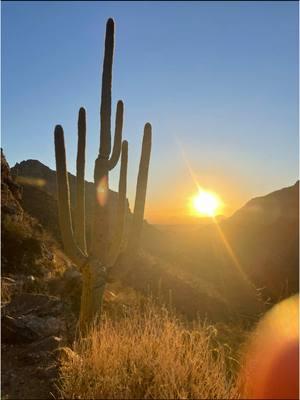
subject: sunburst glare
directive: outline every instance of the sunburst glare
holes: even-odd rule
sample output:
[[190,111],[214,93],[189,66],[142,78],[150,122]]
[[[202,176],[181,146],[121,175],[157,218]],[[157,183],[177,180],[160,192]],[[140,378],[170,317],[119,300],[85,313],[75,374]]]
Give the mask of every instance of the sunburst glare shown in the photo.
[[219,213],[221,209],[222,203],[221,201],[217,195],[211,192],[203,190],[200,189],[198,193],[194,196],[192,198],[192,209],[193,213],[202,216],[210,217],[214,217]]

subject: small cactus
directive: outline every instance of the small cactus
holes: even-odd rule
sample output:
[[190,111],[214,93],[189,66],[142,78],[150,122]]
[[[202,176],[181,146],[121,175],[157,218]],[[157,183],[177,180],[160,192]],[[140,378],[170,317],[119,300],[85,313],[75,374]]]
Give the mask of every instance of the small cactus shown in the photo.
[[[99,154],[95,162],[94,175],[94,216],[93,220],[91,244],[88,250],[86,245],[85,224],[85,189],[84,184],[86,132],[86,111],[80,107],[78,119],[78,140],[76,172],[77,176],[77,184],[74,233],[72,223],[70,207],[70,200],[63,129],[59,124],[55,128],[55,150],[57,177],[59,214],[60,226],[65,251],[82,273],[83,281],[80,315],[80,329],[83,334],[100,315],[103,295],[109,272],[115,265],[121,253],[126,207],[127,166],[128,160],[128,141],[122,141],[122,132],[124,107],[122,101],[118,101],[117,106],[113,148],[111,152],[111,93],[114,38],[114,21],[109,19],[106,26],[105,47],[103,67],[100,115],[100,143]],[[142,230],[151,148],[151,125],[147,123],[144,130],[141,158],[138,175],[133,220],[127,247],[124,251],[128,255],[136,252]],[[121,160],[116,225],[113,235],[110,235],[111,225],[108,209],[110,201],[109,196],[109,173],[117,164],[121,154]]]

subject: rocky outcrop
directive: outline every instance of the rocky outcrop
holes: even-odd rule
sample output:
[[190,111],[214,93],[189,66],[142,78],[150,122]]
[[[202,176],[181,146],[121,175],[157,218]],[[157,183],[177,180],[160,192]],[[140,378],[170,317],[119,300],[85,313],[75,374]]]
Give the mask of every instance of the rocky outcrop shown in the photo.
[[68,308],[66,303],[56,297],[47,294],[21,293],[13,296],[12,301],[2,308],[1,324],[2,342],[2,362],[5,367],[2,371],[2,394],[8,398],[26,399],[31,398],[51,398],[51,393],[56,393],[56,385],[59,374],[60,360],[60,350],[63,346],[70,345],[74,337],[75,327],[75,318]]
[[10,216],[13,221],[21,222],[23,218],[23,211],[21,206],[19,202],[21,199],[21,187],[16,183],[12,177],[9,166],[7,162],[4,154],[1,148],[1,217],[5,218],[6,214]]
[[52,398],[56,391],[59,368],[59,348],[67,344],[71,344],[75,336],[77,316],[73,313],[72,300],[67,291],[69,279],[64,277],[64,272],[70,263],[59,251],[55,243],[49,236],[42,225],[22,208],[22,204],[24,193],[24,186],[17,183],[12,175],[2,150],[1,151],[1,170],[2,174],[1,187],[1,232],[2,236],[1,251],[2,274],[1,279],[1,355],[3,366],[1,377],[1,390],[3,398],[16,398],[20,399],[37,398]]

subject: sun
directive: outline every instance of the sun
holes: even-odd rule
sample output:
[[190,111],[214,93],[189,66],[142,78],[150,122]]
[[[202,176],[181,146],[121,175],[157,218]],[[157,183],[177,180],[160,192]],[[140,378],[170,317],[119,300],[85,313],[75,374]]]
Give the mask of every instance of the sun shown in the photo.
[[198,214],[202,216],[211,217],[213,217],[217,215],[217,214],[220,210],[221,206],[221,202],[217,195],[211,192],[206,191],[202,190],[198,190],[200,191],[192,198],[192,204],[193,212]]

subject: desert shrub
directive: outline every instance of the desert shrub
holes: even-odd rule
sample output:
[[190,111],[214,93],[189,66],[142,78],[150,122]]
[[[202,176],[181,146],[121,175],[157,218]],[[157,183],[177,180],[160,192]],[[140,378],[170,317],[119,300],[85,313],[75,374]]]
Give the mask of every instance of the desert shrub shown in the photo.
[[62,360],[61,375],[61,394],[63,398],[92,399],[163,399],[178,398],[185,399],[189,398],[198,399],[227,399],[239,397],[235,384],[233,375],[229,374],[226,365],[226,350],[215,342],[216,331],[214,327],[201,323],[194,324],[193,328],[188,328],[178,319],[164,308],[158,307],[149,302],[146,306],[133,309],[122,318],[116,320],[104,315],[100,325],[95,327],[87,338],[79,340],[75,343],[74,351],[64,352],[69,355]]

